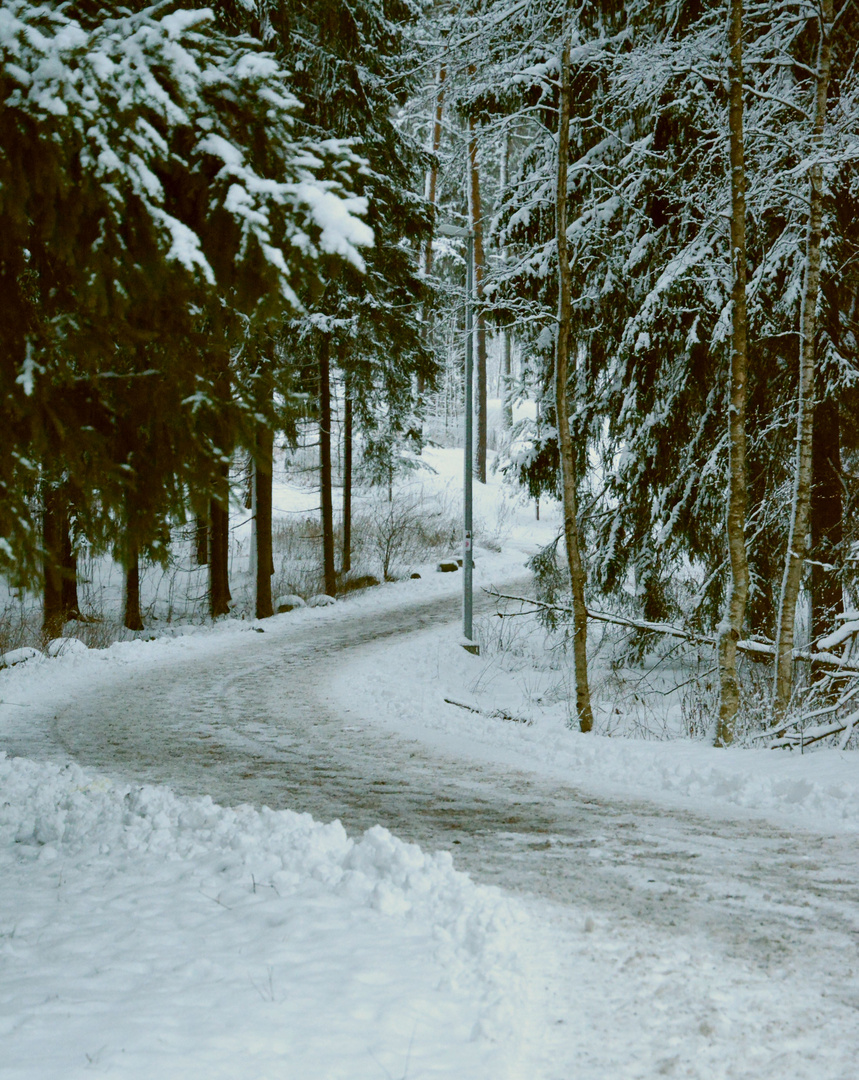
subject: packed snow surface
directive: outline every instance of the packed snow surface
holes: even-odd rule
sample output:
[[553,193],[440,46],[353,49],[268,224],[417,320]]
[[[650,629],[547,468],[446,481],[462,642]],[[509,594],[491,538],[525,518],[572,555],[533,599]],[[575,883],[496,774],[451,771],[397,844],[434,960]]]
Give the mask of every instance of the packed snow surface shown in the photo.
[[[453,635],[434,630],[368,649],[336,672],[332,689],[344,713],[372,714],[377,723],[421,737],[423,741],[475,758],[530,769],[605,796],[637,796],[670,805],[723,815],[741,813],[800,828],[859,833],[859,772],[856,753],[829,748],[806,753],[748,748],[715,749],[701,740],[634,739],[593,734],[583,735],[570,727],[570,702],[546,704],[529,693],[522,671],[511,673],[493,659],[474,658],[462,649]],[[376,671],[382,663],[390,674],[381,686]]]

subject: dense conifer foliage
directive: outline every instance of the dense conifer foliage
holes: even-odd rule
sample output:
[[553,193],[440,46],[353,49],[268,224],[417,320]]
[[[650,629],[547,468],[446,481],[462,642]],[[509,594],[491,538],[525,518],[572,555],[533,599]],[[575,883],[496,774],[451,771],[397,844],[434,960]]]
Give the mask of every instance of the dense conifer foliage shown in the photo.
[[296,129],[297,102],[277,61],[249,38],[224,35],[214,24],[211,13],[166,5],[111,17],[106,9],[84,10],[79,21],[63,8],[12,2],[0,14],[0,127],[0,265],[4,295],[2,396],[9,450],[0,467],[3,560],[19,578],[29,579],[36,565],[34,506],[39,489],[61,480],[74,491],[75,509],[91,535],[108,532],[132,495],[136,514],[124,517],[138,545],[157,540],[145,523],[177,509],[191,477],[210,477],[231,448],[233,400],[221,375],[241,326],[299,307],[298,291],[313,277],[323,254],[364,266],[358,248],[372,240],[369,228],[352,214],[365,211],[365,201],[347,193],[358,162],[349,146],[332,139],[321,144]]
[[414,427],[413,377],[432,380],[433,364],[424,344],[421,322],[425,286],[419,275],[418,253],[429,222],[421,187],[424,158],[420,147],[397,121],[398,112],[416,86],[415,66],[420,52],[411,39],[422,8],[412,0],[348,3],[325,0],[318,4],[266,3],[268,26],[265,35],[292,73],[292,87],[301,104],[301,129],[324,145],[330,139],[351,139],[365,163],[356,179],[356,189],[367,201],[366,223],[373,229],[374,243],[365,253],[363,273],[344,263],[326,273],[322,290],[307,298],[309,325],[288,335],[305,355],[317,353],[321,335],[329,335],[332,360],[347,378],[358,424],[369,435],[369,450],[386,462],[399,436]]

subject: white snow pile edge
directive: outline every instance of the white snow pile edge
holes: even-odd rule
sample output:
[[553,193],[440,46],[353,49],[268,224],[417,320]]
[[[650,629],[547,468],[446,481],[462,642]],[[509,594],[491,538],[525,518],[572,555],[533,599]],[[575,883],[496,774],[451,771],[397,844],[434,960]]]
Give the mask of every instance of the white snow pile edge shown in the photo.
[[[44,764],[0,754],[0,871],[4,877],[17,866],[52,864],[88,878],[126,874],[135,881],[165,870],[228,910],[250,903],[269,905],[271,926],[283,919],[284,913],[310,909],[341,911],[344,919],[380,920],[389,926],[391,948],[400,940],[426,939],[428,958],[441,972],[438,990],[475,1006],[471,1039],[509,1045],[520,1026],[524,987],[521,933],[527,919],[520,904],[493,887],[475,885],[467,875],[455,870],[449,852],[428,854],[377,825],[353,841],[338,820],[324,826],[307,814],[249,807],[224,808],[207,797],[188,799],[160,786],[119,784],[75,765]],[[171,900],[169,890],[159,902],[166,916]]]

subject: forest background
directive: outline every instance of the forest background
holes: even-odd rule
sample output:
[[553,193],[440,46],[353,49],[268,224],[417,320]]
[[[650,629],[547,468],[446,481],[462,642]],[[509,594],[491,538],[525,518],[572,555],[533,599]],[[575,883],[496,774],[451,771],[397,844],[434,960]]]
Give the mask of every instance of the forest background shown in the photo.
[[[141,632],[140,565],[168,564],[183,543],[208,570],[209,616],[230,612],[228,511],[252,462],[255,616],[274,613],[271,486],[275,460],[305,460],[296,448],[312,443],[318,471],[320,589],[333,596],[350,581],[352,484],[379,485],[393,505],[396,475],[420,466],[422,444],[462,418],[464,243],[438,235],[441,221],[471,231],[474,251],[475,479],[485,483],[491,463],[534,497],[560,498],[564,533],[533,561],[539,590],[531,605],[572,657],[578,726],[592,726],[586,631],[596,618],[634,631],[624,647],[640,659],[664,636],[715,651],[721,694],[705,733],[724,745],[751,727],[773,745],[851,744],[856,719],[856,521],[854,468],[859,309],[857,4],[846,2],[509,3],[426,4],[395,0],[142,5],[36,4],[13,0],[0,11],[0,270],[3,300],[0,378],[6,451],[0,460],[0,561],[20,605],[38,589],[43,640],[57,638],[79,614],[76,573],[82,551],[110,554],[125,569],[125,627]],[[505,402],[492,455],[488,402],[492,374]],[[332,457],[332,432],[343,431],[339,475]],[[344,500],[335,521],[335,478]]]

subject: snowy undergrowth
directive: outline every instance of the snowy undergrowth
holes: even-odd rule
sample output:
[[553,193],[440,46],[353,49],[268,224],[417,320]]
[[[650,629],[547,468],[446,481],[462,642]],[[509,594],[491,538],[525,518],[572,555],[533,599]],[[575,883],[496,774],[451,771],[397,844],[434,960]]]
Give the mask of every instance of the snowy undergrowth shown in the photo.
[[[387,486],[356,485],[352,494],[352,568],[343,583],[343,592],[354,578],[408,578],[412,572],[426,573],[434,561],[461,554],[461,451],[426,447],[419,467],[396,477],[389,503]],[[64,635],[77,638],[91,648],[105,648],[114,642],[169,634],[178,627],[211,625],[208,613],[208,567],[195,562],[195,530],[191,522],[172,530],[169,558],[165,566],[141,560],[141,609],[146,630],[139,635],[123,627],[124,573],[109,554],[97,554],[84,545],[78,556],[78,600],[84,619],[67,622]],[[308,487],[307,477],[317,478],[317,471],[289,473],[283,454],[279,452],[273,487],[273,597],[296,594],[305,600],[324,591],[318,490]],[[239,469],[233,473],[235,498],[230,513],[229,569],[233,619],[251,618],[254,612],[255,574],[252,565],[252,512],[241,503],[242,480]],[[527,515],[517,492],[504,488],[497,476],[476,497],[475,537],[492,552],[499,553]],[[24,647],[43,647],[39,593],[16,589],[0,577],[0,654]],[[530,549],[551,537],[552,528],[539,530]],[[339,556],[342,545],[341,524],[338,519],[335,546]],[[335,493],[335,501],[339,507],[342,494]]]
[[[595,623],[589,635],[589,679],[594,709],[595,732],[605,736],[652,740],[709,737],[718,705],[716,674],[712,649],[666,638],[657,641],[636,663],[624,655],[627,633]],[[474,689],[500,679],[516,686],[506,689],[525,711],[551,711],[570,719],[576,716],[576,698],[570,625],[548,630],[533,610],[510,603],[503,617],[485,616],[475,623],[484,663]]]
[[[462,649],[457,633],[437,629],[367,648],[339,669],[331,688],[345,716],[367,718],[461,758],[473,757],[540,773],[595,794],[641,798],[711,814],[756,815],[775,822],[814,830],[859,831],[859,792],[854,753],[825,747],[809,754],[748,748],[716,749],[703,740],[690,738],[628,738],[655,712],[654,693],[643,706],[628,698],[596,700],[602,711],[597,731],[582,736],[570,722],[575,697],[554,692],[559,673],[533,667],[521,632],[518,662],[515,648],[501,657],[491,651],[476,658]],[[390,674],[382,688],[373,673],[382,661]],[[613,734],[614,724],[624,737]]]
[[524,916],[517,904],[455,871],[447,853],[429,855],[378,827],[352,841],[337,821],[326,826],[293,812],[218,807],[209,798],[180,798],[163,788],[118,785],[74,766],[46,765],[0,755],[0,1018],[4,1077],[71,1078],[92,1070],[125,1077],[302,1077],[348,1078],[516,1075],[516,1036],[523,1009],[518,939]]

